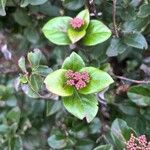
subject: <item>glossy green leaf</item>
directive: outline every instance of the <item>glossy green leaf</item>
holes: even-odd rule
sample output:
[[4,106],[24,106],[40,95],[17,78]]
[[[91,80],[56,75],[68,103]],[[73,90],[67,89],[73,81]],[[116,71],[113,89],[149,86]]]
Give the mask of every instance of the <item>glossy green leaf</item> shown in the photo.
[[105,41],[111,36],[111,32],[109,28],[101,22],[97,20],[91,20],[88,27],[86,31],[86,34],[82,41],[83,44],[87,46],[90,46],[95,45],[101,43]]
[[25,75],[20,74],[19,77],[19,82],[24,84],[28,82],[28,77]]
[[18,61],[18,65],[23,72],[26,73],[27,72],[25,64],[25,57],[22,56]]
[[39,96],[37,92],[31,87],[31,84],[30,86],[27,84],[22,84],[21,87],[23,91],[28,97],[35,98],[39,98]]
[[71,17],[67,17],[66,16],[62,17],[57,17],[53,19],[52,19],[45,24],[42,30],[44,34],[51,42],[56,44],[59,45],[67,45],[71,44],[71,42],[67,34],[67,30],[69,26],[69,23],[71,19]]
[[1,135],[7,133],[9,130],[9,126],[4,124],[0,124],[0,133]]
[[128,46],[123,43],[119,38],[113,38],[111,41],[111,42],[108,48],[106,54],[108,54],[106,55],[110,57],[117,56],[119,54],[123,53],[127,48]]
[[21,137],[19,136],[20,137],[12,138],[10,144],[12,150],[23,150],[23,143]]
[[94,143],[92,140],[83,138],[84,139],[81,139],[79,140],[77,146],[76,144],[76,149],[79,150],[92,150]]
[[65,0],[63,4],[65,8],[66,8],[70,10],[77,10],[81,8],[84,4],[84,0]]
[[67,34],[68,32],[68,35],[70,39],[73,44],[75,43],[85,36],[86,32],[85,30],[76,30],[72,28],[69,28]]
[[80,70],[81,72],[85,71],[88,72],[88,73],[90,77],[90,81],[85,88],[80,89],[79,92],[83,94],[89,94],[99,92],[103,90],[107,87],[114,82],[110,75],[108,73],[93,67],[86,67]]
[[129,98],[130,98],[131,101],[140,106],[150,106],[150,87],[148,86],[144,86],[140,85],[138,86],[133,86],[129,88],[128,93],[127,93]]
[[1,16],[5,16],[6,15],[5,8],[5,7],[7,0],[0,0],[0,14]]
[[50,116],[54,114],[59,111],[60,111],[60,110],[62,107],[61,101],[47,101],[46,108],[46,116]]
[[88,9],[86,9],[82,11],[75,17],[78,17],[84,20],[85,22],[85,24],[82,29],[84,30],[88,27],[90,20],[90,15]]
[[75,94],[74,92],[74,95],[68,97],[64,97],[63,99],[63,103],[65,107],[68,111],[69,112],[75,116],[80,119],[82,119],[86,118],[87,122],[91,122],[93,120],[97,113],[98,109],[98,103],[95,95],[82,95],[76,92]]
[[123,30],[126,34],[126,32],[131,32],[136,31],[140,32],[144,31],[149,24],[150,22],[149,18],[141,18],[137,17],[136,19],[128,20],[123,24]]
[[39,41],[40,37],[39,33],[38,32],[35,28],[36,27],[30,27],[26,28],[25,32],[26,38],[27,36],[28,41],[34,44],[35,44]]
[[46,85],[47,89],[51,92],[60,96],[69,96],[73,94],[73,88],[66,85],[65,82],[66,78],[65,80],[65,74],[66,70],[64,69],[60,69],[58,70],[57,70],[49,74],[46,78],[44,82]]
[[20,118],[21,112],[19,107],[14,107],[13,109],[8,112],[7,117],[8,120],[14,122],[19,122]]
[[61,149],[67,146],[67,142],[66,139],[57,137],[56,135],[53,135],[49,137],[48,140],[48,145],[54,149]]
[[18,8],[13,15],[13,16],[15,20],[19,25],[26,26],[30,25],[32,22],[30,18],[27,14],[28,14],[26,10],[24,9],[22,9]]
[[53,6],[52,1],[48,1],[42,5],[39,6],[39,12],[46,15],[47,16],[51,16],[49,17],[56,16],[54,17],[59,16],[60,16],[60,11],[59,6],[54,5]]
[[30,4],[33,5],[40,5],[46,2],[48,0],[22,0],[21,3],[21,7],[25,7]]
[[148,45],[145,38],[141,33],[137,32],[133,33],[131,33],[125,34],[125,36],[123,38],[124,43],[128,45],[129,46],[130,46],[141,49],[147,49],[148,47]]
[[96,150],[113,150],[113,146],[109,144],[105,145],[102,145],[95,148],[93,149]]
[[39,64],[41,60],[42,56],[43,55],[39,49],[34,49],[34,52],[29,52],[27,56],[28,58],[28,60],[32,66],[32,67],[36,67],[40,65]]
[[113,123],[112,122],[111,131],[111,135],[114,143],[117,150],[121,150],[121,149],[123,150],[125,147],[125,143],[128,139],[129,140],[130,137],[132,133],[133,133],[135,132],[131,129],[133,128],[128,127],[127,123],[123,120],[121,119],[115,119]]
[[139,13],[138,11],[138,16],[144,18],[144,17],[148,17],[150,14],[150,4],[143,4],[140,8]]
[[[42,80],[41,76],[36,74],[30,76],[28,81],[30,81],[28,82],[29,85],[32,89],[34,89],[34,91],[36,91],[38,93],[38,92],[40,90],[43,83],[43,80]],[[29,83],[29,82],[31,82]]]
[[43,77],[45,77],[50,73],[52,72],[52,69],[45,65],[40,65],[32,71],[32,74],[37,74]]
[[74,52],[72,52],[70,56],[66,58],[62,66],[63,70],[64,69],[70,70],[69,69],[74,71],[78,71],[84,67],[85,67],[85,63],[84,62],[80,56]]

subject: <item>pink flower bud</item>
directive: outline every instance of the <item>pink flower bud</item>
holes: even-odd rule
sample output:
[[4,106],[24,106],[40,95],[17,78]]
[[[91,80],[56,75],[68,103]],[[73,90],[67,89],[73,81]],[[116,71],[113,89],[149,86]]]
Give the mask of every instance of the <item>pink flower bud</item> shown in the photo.
[[89,83],[90,79],[88,72],[84,71],[85,72],[73,72],[72,70],[68,70],[65,74],[65,78],[67,79],[66,84],[70,86],[74,86],[77,90],[79,90],[87,86],[87,83]]
[[80,18],[77,17],[73,19],[70,21],[71,26],[75,29],[77,29],[78,27],[78,29],[82,26],[84,25],[84,20]]

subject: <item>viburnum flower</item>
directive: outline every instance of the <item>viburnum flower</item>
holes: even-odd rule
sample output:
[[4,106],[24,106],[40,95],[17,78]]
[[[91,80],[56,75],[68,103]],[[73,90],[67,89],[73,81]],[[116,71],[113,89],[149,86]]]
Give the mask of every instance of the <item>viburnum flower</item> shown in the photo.
[[84,62],[82,58],[77,54],[74,52],[72,52],[71,55],[66,58],[63,63],[61,69],[59,69],[49,74],[46,78],[44,82],[46,86],[46,87],[49,91],[62,97],[63,104],[64,106],[68,111],[69,112],[75,116],[80,119],[86,118],[87,122],[89,122],[93,120],[93,119],[96,115],[98,111],[98,104],[97,97],[95,93],[101,91],[110,85],[113,81],[109,74],[97,68],[93,67],[86,67]]
[[71,26],[75,29],[79,29],[80,28],[85,24],[83,19],[79,18],[80,17],[77,17],[73,18],[70,22]]
[[150,150],[150,141],[148,142],[145,135],[142,135],[138,137],[135,137],[132,133],[131,136],[129,140],[129,141],[126,142],[126,149],[124,150]]
[[90,79],[88,72],[85,71],[81,72],[73,72],[72,70],[68,70],[65,74],[66,80],[67,78],[66,84],[70,86],[73,86],[78,90],[83,88],[86,87],[87,83],[89,83]]

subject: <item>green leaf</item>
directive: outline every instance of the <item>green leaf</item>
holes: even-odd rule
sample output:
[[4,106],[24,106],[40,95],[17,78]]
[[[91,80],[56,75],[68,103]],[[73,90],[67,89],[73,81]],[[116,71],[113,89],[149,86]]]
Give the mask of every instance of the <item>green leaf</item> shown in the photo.
[[71,19],[71,17],[63,16],[65,17],[57,17],[53,19],[52,19],[45,24],[42,30],[44,34],[51,42],[56,44],[59,45],[67,45],[71,44],[71,42],[67,34],[67,30],[69,26],[69,23]]
[[54,114],[59,111],[60,111],[60,110],[62,107],[62,105],[60,101],[47,101],[46,106],[46,116],[50,116]]
[[49,74],[46,78],[44,82],[46,85],[47,89],[51,92],[60,96],[69,96],[73,94],[73,88],[66,85],[65,82],[66,82],[65,79],[66,81],[65,76],[65,72],[68,71],[64,69],[60,69],[58,70],[57,70]]
[[18,61],[18,65],[23,72],[26,73],[27,72],[25,64],[25,57],[22,56]]
[[81,8],[84,4],[84,0],[65,0],[63,4],[65,8],[66,8],[70,10],[77,10]]
[[124,35],[123,39],[124,43],[128,45],[129,46],[134,47],[140,49],[147,49],[148,47],[148,45],[145,38],[141,33],[137,32],[133,33],[129,33]]
[[131,101],[140,106],[150,106],[150,88],[149,86],[145,86],[139,85],[138,86],[134,86],[130,87],[127,94]]
[[118,107],[124,114],[134,116],[138,114],[139,112],[138,113],[138,108],[133,105],[132,105],[129,103],[120,103],[115,105],[119,106]]
[[0,14],[1,16],[5,16],[6,14],[5,9],[6,1],[8,0],[0,0]]
[[79,150],[92,150],[93,148],[94,142],[90,139],[81,138],[76,145],[76,149]]
[[98,103],[95,95],[82,95],[76,92],[75,94],[69,97],[64,97],[63,99],[63,103],[65,107],[68,111],[69,112],[75,116],[80,119],[82,119],[86,118],[87,122],[91,122],[94,118],[96,115],[98,111]]
[[48,0],[22,0],[21,3],[21,7],[25,7],[30,4],[33,5],[39,5],[43,4]]
[[121,119],[115,119],[113,123],[112,122],[111,130],[111,134],[112,138],[117,150],[123,150],[125,147],[125,143],[128,139],[129,140],[131,134],[135,132],[131,129],[133,128],[128,127],[127,123],[123,120]]
[[12,122],[17,122],[18,123],[20,119],[21,112],[19,107],[14,107],[13,109],[9,111],[7,115],[7,119]]
[[53,135],[49,137],[48,140],[48,145],[54,149],[61,149],[67,146],[67,142],[66,139],[57,137],[57,135]]
[[34,49],[34,52],[29,52],[27,56],[28,58],[28,60],[32,66],[32,67],[36,67],[40,65],[39,64],[41,60],[42,56],[43,55],[39,49]]
[[19,82],[24,84],[28,82],[28,77],[26,75],[20,74],[19,77]]
[[0,124],[0,135],[7,133],[9,130],[9,126],[4,124]]
[[87,46],[90,46],[95,45],[101,43],[105,41],[111,36],[111,32],[110,29],[101,22],[97,20],[91,20],[88,27],[86,31],[86,34],[82,40],[82,43]]
[[12,138],[10,143],[11,145],[11,149],[14,150],[23,150],[23,143],[21,137],[20,136],[18,137]]
[[84,62],[80,56],[74,52],[72,52],[70,56],[66,58],[62,66],[63,69],[67,69],[68,70],[69,69],[74,71],[78,71],[84,67],[85,67],[85,63]]
[[110,45],[107,50],[106,54],[110,57],[117,56],[117,55],[122,53],[126,50],[128,46],[125,45],[121,40],[122,39],[117,38],[113,38],[111,41]]
[[76,30],[72,28],[69,28],[67,34],[68,32],[68,35],[70,39],[73,44],[75,43],[85,36],[86,32],[85,30]]
[[[43,81],[40,75],[34,74],[35,75],[31,75],[29,78],[28,83],[31,88],[35,90],[34,91],[38,93],[39,89],[40,90],[43,83]],[[30,82],[30,83],[29,84],[29,82]]]
[[84,20],[85,22],[85,24],[82,29],[83,30],[87,29],[88,26],[90,21],[90,15],[88,9],[86,9],[82,11],[75,17],[78,17]]
[[102,145],[95,148],[93,149],[96,150],[113,150],[113,149],[112,145],[108,144],[106,145]]
[[60,16],[60,10],[59,6],[57,6],[52,4],[51,5],[52,1],[48,1],[42,5],[39,6],[39,12],[47,16],[51,16],[49,17],[56,16]]
[[81,72],[85,71],[89,73],[90,78],[90,82],[88,83],[86,87],[79,90],[79,93],[86,94],[96,93],[103,90],[107,87],[112,83],[114,82],[110,75],[108,73],[93,67],[86,67],[80,70]]
[[30,87],[28,84],[25,84],[21,85],[21,87],[24,93],[28,96],[32,98],[39,98],[39,95],[31,88],[31,84]]
[[19,25],[26,26],[30,25],[32,23],[30,17],[27,15],[28,13],[26,10],[18,8],[13,15],[13,16],[15,20]]
[[32,74],[38,74],[38,75],[46,77],[48,74],[52,72],[52,69],[47,66],[43,65],[40,65],[32,71]]
[[150,22],[149,18],[141,18],[137,17],[136,19],[128,20],[123,24],[123,31],[126,32],[130,32],[137,31],[141,32],[145,30],[145,29],[149,24]]
[[150,15],[150,4],[143,4],[142,7],[141,5],[138,13],[138,16],[142,18],[147,17]]
[[40,38],[38,31],[34,28],[36,27],[29,27],[25,29],[25,36],[27,37],[28,41],[34,44],[36,44],[39,40],[39,36]]

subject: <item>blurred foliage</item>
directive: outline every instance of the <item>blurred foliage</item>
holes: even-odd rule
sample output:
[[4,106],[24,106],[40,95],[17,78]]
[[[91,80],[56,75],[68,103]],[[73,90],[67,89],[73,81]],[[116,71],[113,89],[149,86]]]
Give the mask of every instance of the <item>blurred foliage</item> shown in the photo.
[[[95,150],[123,150],[125,142],[129,137],[132,132],[138,135],[145,134],[150,140],[150,84],[147,82],[137,82],[142,80],[150,80],[150,0],[118,0],[116,6],[116,23],[118,36],[115,36],[116,32],[114,29],[113,16],[114,5],[112,0],[96,0],[91,3],[84,0],[0,0],[0,93],[0,149],[5,150],[47,150],[51,149],[80,150],[91,150],[95,148]],[[95,46],[89,47],[80,47],[78,52],[82,57],[88,66],[96,67],[108,72],[113,76],[115,83],[108,89],[103,92],[99,93],[99,111],[95,119],[89,125],[85,120],[81,121],[66,112],[59,97],[48,92],[43,83],[45,76],[51,71],[60,68],[65,58],[74,50],[72,46],[57,46],[49,42],[44,36],[41,29],[48,20],[58,16],[68,16],[73,17],[81,11],[85,9],[85,4],[90,11],[91,18],[100,20],[111,29],[113,34],[109,40]],[[121,76],[138,81],[126,80],[116,77]]]

